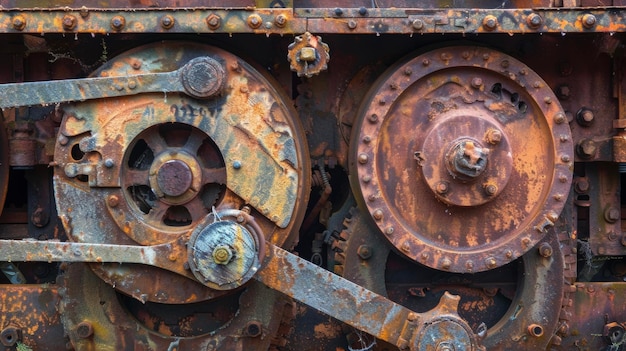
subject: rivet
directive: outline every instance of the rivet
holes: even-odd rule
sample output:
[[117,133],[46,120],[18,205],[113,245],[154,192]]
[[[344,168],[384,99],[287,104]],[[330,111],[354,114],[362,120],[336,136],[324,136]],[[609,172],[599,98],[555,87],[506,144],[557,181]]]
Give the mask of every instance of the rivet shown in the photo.
[[361,164],[367,164],[369,160],[368,154],[362,153],[358,155],[358,162]]
[[495,258],[491,257],[490,257],[486,259],[485,262],[488,268],[495,268],[497,266],[497,262]]
[[383,218],[383,214],[382,210],[378,209],[374,211],[372,215],[375,220],[379,221]]
[[107,200],[108,205],[111,207],[117,207],[119,204],[119,197],[116,195],[110,195]]
[[448,258],[444,258],[441,263],[441,268],[446,270],[450,268],[452,263],[450,259]]
[[543,20],[541,16],[535,13],[531,13],[527,18],[527,25],[531,28],[535,29],[542,25]]
[[237,160],[234,160],[232,164],[233,168],[237,170],[241,168],[242,166],[241,162]]
[[208,27],[215,30],[216,29],[220,27],[221,23],[221,17],[215,14],[211,14],[206,18],[206,22]]
[[175,23],[175,19],[170,15],[166,15],[161,18],[161,26],[165,29],[169,29],[173,27]]
[[368,200],[371,202],[375,201],[377,198],[378,197],[374,194],[370,194],[369,196],[368,194]]
[[[429,258],[429,254],[427,252],[423,252],[420,257],[422,257],[420,258],[424,261],[428,259]],[[625,244],[624,246],[626,246]],[[626,238],[626,235],[625,236]]]
[[368,144],[371,142],[371,137],[369,135],[365,135],[367,136],[364,136],[362,140],[363,140],[363,143]]
[[566,121],[566,117],[563,113],[559,112],[554,116],[554,120],[556,124],[561,124],[565,122]]
[[568,177],[566,175],[562,174],[560,175],[559,176],[559,181],[562,183],[566,183],[568,181]]
[[562,201],[563,197],[563,195],[561,194],[555,194],[553,197],[555,201]]
[[343,10],[340,8],[336,8],[334,11],[335,15],[338,16],[342,16],[343,14]]
[[64,15],[63,19],[62,20],[62,25],[65,30],[71,30],[75,28],[77,21],[76,17],[72,15]]
[[473,267],[474,267],[473,261],[469,260],[468,260],[465,265],[466,265],[466,268],[468,272],[472,272],[473,271]]
[[565,142],[569,141],[569,136],[567,135],[560,135],[559,140],[560,138],[560,141],[564,143]]
[[422,65],[424,66],[428,66],[430,63],[431,62],[427,59],[423,59],[422,61]]
[[364,7],[360,7],[358,11],[359,15],[364,16],[368,14],[368,12],[366,8]]
[[274,20],[275,25],[281,28],[285,26],[287,22],[287,17],[283,14],[279,14],[281,15],[276,16]]
[[371,176],[369,175],[365,175],[362,177],[362,181],[365,183],[369,183],[371,180]]
[[513,256],[513,252],[510,250],[506,250],[505,255],[505,256],[507,259],[511,259]]
[[582,18],[582,23],[584,27],[589,29],[595,26],[596,22],[597,21],[595,16],[591,14],[584,14]]
[[480,77],[476,77],[472,79],[471,82],[472,87],[477,89],[481,87],[483,85],[483,81]]
[[69,140],[65,135],[61,134],[60,134],[57,139],[60,145],[64,146],[68,144]]
[[522,247],[527,248],[531,241],[530,238],[526,237],[524,237],[523,239],[522,237],[521,244],[522,242]]
[[483,28],[489,31],[495,30],[496,29],[498,25],[498,21],[496,17],[492,15],[488,15],[486,16],[485,16],[482,22]]
[[392,235],[394,232],[394,227],[389,227],[385,230],[385,234],[390,235]]
[[547,213],[546,218],[550,221],[554,223],[555,222],[558,220],[559,216],[556,212],[552,211],[551,211]]
[[502,68],[506,68],[505,69],[509,67],[510,64],[508,60],[504,59],[506,60],[502,60],[500,64]]
[[18,15],[14,17],[13,16],[12,23],[13,28],[20,31],[24,29],[26,25],[26,21],[24,17],[20,15]]
[[348,21],[347,25],[349,29],[355,29],[357,26],[357,22],[351,19],[351,20]]
[[125,18],[122,16],[117,15],[119,16],[114,16],[111,20],[110,25],[111,23],[111,28],[117,31],[121,30],[124,28],[125,24]]
[[368,118],[369,122],[372,123],[377,123],[378,119],[378,115],[376,114],[371,114]]
[[551,97],[547,96],[545,97],[544,97],[543,101],[547,104],[551,104],[552,102],[552,101]]
[[401,247],[401,250],[405,252],[410,252],[410,244],[408,242],[404,242]]
[[499,143],[502,139],[502,132],[496,129],[489,129],[487,133],[486,139],[490,144],[495,145]]
[[410,76],[413,72],[412,68],[410,67],[406,67],[405,66],[404,73],[406,76]]
[[391,90],[395,90],[399,89],[399,88],[398,84],[394,83],[391,83],[389,86],[389,87]]
[[105,167],[108,168],[112,168],[115,164],[113,160],[109,158],[107,158],[104,162]]
[[486,61],[490,58],[490,54],[488,53],[484,53],[482,56],[483,60]]
[[566,154],[562,154],[564,155],[561,155],[561,161],[566,163],[569,162],[570,162],[570,156]]
[[383,97],[382,96],[379,100],[379,105],[381,105],[381,106],[386,104],[386,99]]
[[247,22],[248,26],[254,29],[258,28],[261,26],[262,22],[262,18],[257,14],[253,14],[249,16],[248,15]]
[[538,81],[534,81],[536,82],[533,82],[532,86],[535,88],[537,88],[537,89],[542,87],[542,84]]
[[410,312],[407,317],[407,320],[410,321],[414,321],[418,318],[418,314],[414,312]]
[[416,30],[421,30],[423,28],[424,24],[422,20],[420,19],[416,19],[412,21],[412,27]]
[[136,88],[137,86],[137,85],[136,81],[132,80],[128,82],[128,86],[131,90]]
[[466,60],[470,58],[470,53],[467,51],[463,51],[461,55],[462,57],[462,58],[466,59]]

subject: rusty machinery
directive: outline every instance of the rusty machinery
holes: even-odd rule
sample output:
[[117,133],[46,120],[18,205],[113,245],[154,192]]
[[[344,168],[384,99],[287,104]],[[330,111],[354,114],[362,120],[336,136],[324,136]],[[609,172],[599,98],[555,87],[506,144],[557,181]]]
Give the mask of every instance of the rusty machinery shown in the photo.
[[625,2],[585,0],[426,2],[229,1],[123,2],[115,0],[53,3],[0,1],[2,56],[0,99],[4,127],[0,129],[0,270],[0,341],[6,350],[595,350],[617,351],[626,348],[626,242],[621,231],[621,182],[625,158],[624,45]]

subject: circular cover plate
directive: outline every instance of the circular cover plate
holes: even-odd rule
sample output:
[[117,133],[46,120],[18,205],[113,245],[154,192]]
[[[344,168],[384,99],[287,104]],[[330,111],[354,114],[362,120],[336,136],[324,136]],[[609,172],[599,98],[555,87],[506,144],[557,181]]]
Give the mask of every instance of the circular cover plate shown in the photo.
[[[452,47],[440,49],[400,62],[380,78],[369,93],[360,110],[358,124],[353,128],[351,160],[353,188],[381,231],[401,253],[414,260],[433,268],[455,272],[477,272],[499,267],[519,257],[540,241],[559,216],[569,191],[574,157],[570,131],[564,113],[552,91],[542,79],[528,67],[511,57],[496,51],[479,47]],[[459,177],[450,165],[450,152],[458,141],[469,140],[482,149],[482,154],[477,154],[467,147],[468,162],[478,164],[480,157],[486,157],[485,168],[472,177]]]

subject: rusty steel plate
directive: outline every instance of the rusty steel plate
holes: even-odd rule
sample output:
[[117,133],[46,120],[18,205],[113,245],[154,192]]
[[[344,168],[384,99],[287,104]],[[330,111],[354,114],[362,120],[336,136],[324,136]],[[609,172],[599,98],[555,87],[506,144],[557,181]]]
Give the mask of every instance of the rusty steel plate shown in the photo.
[[486,48],[461,46],[442,48],[404,60],[383,74],[367,95],[360,110],[357,124],[353,128],[351,159],[353,188],[383,234],[400,252],[415,261],[436,269],[454,272],[479,272],[502,266],[518,258],[539,242],[558,218],[568,194],[571,182],[574,157],[571,135],[565,114],[549,86],[527,66],[508,55]]
[[[55,150],[55,194],[58,211],[70,239],[77,242],[134,245],[150,245],[172,243],[171,262],[184,270],[187,249],[183,244],[208,214],[245,208],[258,225],[261,237],[277,245],[292,247],[294,243],[307,201],[310,181],[304,135],[288,98],[275,88],[279,85],[244,61],[225,51],[211,46],[181,42],[163,42],[140,47],[117,56],[91,75],[95,77],[112,77],[175,71],[184,66],[180,76],[196,98],[179,93],[149,93],[112,99],[99,99],[64,106],[64,115]],[[95,264],[91,267],[104,280],[119,290],[140,300],[164,303],[187,303],[206,300],[223,294],[196,282],[190,271],[182,276],[156,268],[132,265]],[[112,89],[137,89],[132,80],[113,83]]]

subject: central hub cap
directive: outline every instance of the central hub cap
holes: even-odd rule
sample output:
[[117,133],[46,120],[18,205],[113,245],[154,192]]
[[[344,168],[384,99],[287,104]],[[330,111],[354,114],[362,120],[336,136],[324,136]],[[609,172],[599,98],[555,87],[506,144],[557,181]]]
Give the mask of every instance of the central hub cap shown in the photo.
[[416,152],[423,178],[439,200],[450,205],[470,207],[483,204],[493,200],[506,186],[510,178],[513,161],[511,149],[506,134],[502,132],[499,123],[488,116],[476,111],[471,111],[476,115],[468,115],[459,110],[458,115],[453,115],[438,119],[427,133],[422,145],[422,149]]
[[455,177],[464,180],[471,180],[476,178],[484,172],[487,166],[487,158],[490,150],[482,147],[477,141],[465,138],[454,143],[446,156],[448,163],[448,168],[451,174]]
[[193,176],[190,167],[184,162],[180,160],[170,160],[161,165],[157,172],[157,183],[164,194],[168,196],[174,197],[182,195],[191,187]]
[[200,282],[211,288],[219,290],[228,290],[236,288],[247,282],[256,272],[259,266],[259,252],[253,229],[231,220],[218,220],[207,225],[201,224],[193,231],[188,246],[188,260],[191,271]]

